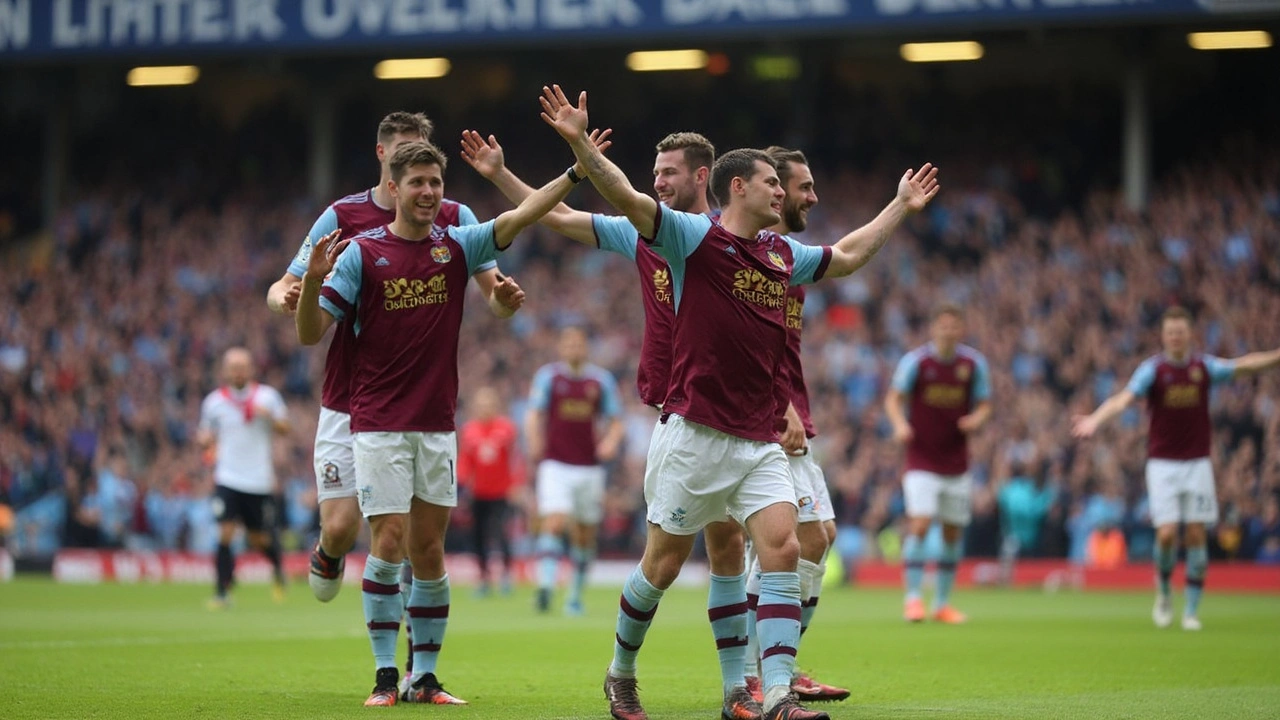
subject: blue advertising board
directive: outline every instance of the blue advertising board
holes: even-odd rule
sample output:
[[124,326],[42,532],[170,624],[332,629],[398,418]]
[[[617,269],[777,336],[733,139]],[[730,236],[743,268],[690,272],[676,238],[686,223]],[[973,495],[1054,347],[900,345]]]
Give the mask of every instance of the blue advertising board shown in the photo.
[[64,56],[171,55],[201,51],[246,51],[323,52],[327,49],[412,48],[420,50],[463,45],[491,47],[530,42],[557,42],[593,38],[714,37],[765,31],[838,32],[864,28],[1032,23],[1196,16],[1214,13],[1223,3],[1280,8],[1280,0],[0,0],[0,62]]

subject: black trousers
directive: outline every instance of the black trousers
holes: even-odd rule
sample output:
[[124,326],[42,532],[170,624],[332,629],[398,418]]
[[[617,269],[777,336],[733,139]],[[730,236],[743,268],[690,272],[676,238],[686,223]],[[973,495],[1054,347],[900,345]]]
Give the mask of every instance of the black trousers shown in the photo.
[[510,572],[512,558],[510,541],[507,536],[505,525],[509,510],[509,504],[504,498],[495,500],[474,500],[473,505],[473,518],[474,546],[481,575],[482,581],[489,579],[488,564],[488,556],[492,540],[497,539],[502,556],[505,571]]

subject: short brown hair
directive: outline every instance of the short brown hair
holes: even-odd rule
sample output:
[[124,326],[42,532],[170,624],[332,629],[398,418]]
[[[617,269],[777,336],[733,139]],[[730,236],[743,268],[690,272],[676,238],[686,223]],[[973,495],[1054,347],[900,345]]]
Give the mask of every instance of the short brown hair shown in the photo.
[[690,170],[696,171],[699,167],[711,168],[715,161],[715,147],[705,136],[695,132],[677,132],[669,134],[658,143],[655,149],[656,153],[678,150],[683,150],[683,157]]
[[434,126],[424,113],[411,113],[403,111],[397,111],[389,114],[382,119],[378,126],[377,139],[380,144],[387,144],[398,134],[419,134],[424,142],[430,142]]
[[1170,306],[1163,314],[1161,318],[1161,325],[1170,320],[1182,320],[1186,321],[1188,325],[1192,325],[1193,321],[1191,313],[1184,306]]
[[775,162],[780,180],[784,186],[789,182],[791,175],[791,164],[805,165],[809,164],[805,155],[801,151],[788,149],[780,146],[770,146],[763,151]]
[[447,158],[441,149],[428,142],[412,142],[400,146],[392,156],[389,164],[392,180],[398,183],[409,168],[418,165],[439,165],[442,175],[447,166]]
[[727,207],[730,199],[730,189],[733,178],[738,177],[749,180],[757,174],[756,161],[762,162],[775,169],[776,163],[762,150],[747,148],[730,150],[718,159],[712,168],[710,186],[712,194],[721,207]]
[[964,313],[962,308],[956,303],[947,302],[939,305],[933,310],[932,319],[936,320],[944,316],[950,316],[960,320],[964,320]]

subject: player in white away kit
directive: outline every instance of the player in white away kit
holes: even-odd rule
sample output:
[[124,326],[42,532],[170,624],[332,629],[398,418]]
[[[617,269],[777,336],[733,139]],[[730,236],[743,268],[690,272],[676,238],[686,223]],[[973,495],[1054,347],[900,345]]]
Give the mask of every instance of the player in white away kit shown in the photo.
[[216,609],[227,607],[229,591],[234,582],[234,558],[230,546],[238,526],[243,526],[248,534],[249,544],[265,554],[272,565],[275,582],[273,589],[277,600],[282,599],[284,581],[279,548],[274,529],[276,513],[274,499],[276,484],[272,451],[273,436],[286,434],[289,430],[286,405],[276,388],[253,382],[253,358],[246,348],[227,349],[222,367],[226,383],[203,399],[197,442],[204,448],[216,445],[214,514],[219,524],[219,542],[216,557],[216,589],[209,607]]
[[1211,386],[1280,366],[1280,349],[1225,359],[1191,352],[1191,315],[1181,307],[1172,307],[1163,315],[1161,327],[1162,353],[1145,360],[1135,372],[1127,387],[1101,404],[1092,414],[1075,418],[1073,433],[1078,439],[1092,437],[1099,426],[1127,409],[1137,397],[1146,397],[1150,420],[1146,480],[1151,517],[1156,529],[1155,559],[1158,587],[1152,618],[1157,627],[1168,627],[1173,619],[1170,579],[1177,560],[1178,523],[1185,525],[1186,565],[1186,601],[1181,623],[1184,630],[1201,630],[1198,610],[1208,563],[1205,526],[1217,522],[1218,508],[1211,461],[1211,423],[1208,411]]

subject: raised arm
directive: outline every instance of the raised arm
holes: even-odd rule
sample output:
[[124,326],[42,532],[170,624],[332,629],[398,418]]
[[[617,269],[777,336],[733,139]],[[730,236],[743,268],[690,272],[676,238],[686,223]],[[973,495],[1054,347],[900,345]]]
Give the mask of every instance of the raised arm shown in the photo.
[[[493,183],[508,200],[517,205],[537,191],[524,182],[506,166],[503,149],[494,136],[489,134],[487,141],[477,131],[463,131],[461,157],[483,177]],[[591,214],[571,208],[561,201],[538,222],[544,226],[581,244],[595,246],[596,240]],[[609,138],[611,130],[594,130],[589,137],[602,151],[611,145]],[[579,164],[575,164],[575,171],[580,178],[586,176],[585,169]]]
[[1273,369],[1280,365],[1280,348],[1267,352],[1259,352],[1251,353],[1235,358],[1232,362],[1234,366],[1233,377],[1239,377],[1251,375]]
[[865,265],[875,256],[905,219],[926,207],[940,189],[937,179],[938,169],[927,162],[917,171],[908,169],[900,180],[896,196],[872,221],[843,237],[832,246],[832,258],[826,273],[826,277],[842,277],[851,274]]
[[657,202],[654,198],[635,189],[617,166],[605,157],[598,147],[592,143],[587,133],[588,117],[585,91],[581,92],[576,107],[569,102],[559,85],[544,88],[540,101],[543,107],[542,118],[568,142],[577,160],[602,196],[631,222],[643,237],[652,238],[656,230]]
[[514,209],[503,212],[495,219],[494,232],[497,249],[507,249],[518,233],[538,221],[567,196],[574,184],[566,173],[561,174],[526,198]]
[[336,259],[337,242],[340,231],[336,230],[321,238],[315,243],[309,256],[306,271],[302,279],[300,296],[298,300],[295,316],[295,325],[299,340],[304,345],[313,345],[318,344],[334,321],[334,316],[319,306],[321,288],[325,279],[333,269]]

